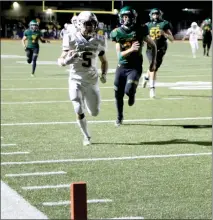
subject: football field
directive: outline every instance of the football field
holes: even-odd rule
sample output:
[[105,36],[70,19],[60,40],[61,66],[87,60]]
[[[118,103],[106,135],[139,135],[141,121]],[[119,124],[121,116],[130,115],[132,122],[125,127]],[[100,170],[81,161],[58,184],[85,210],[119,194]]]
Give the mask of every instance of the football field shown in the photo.
[[[113,82],[117,59],[113,42],[108,42],[107,56],[109,61],[109,72],[106,84],[100,84],[100,88],[102,100],[100,113],[97,117],[87,116],[92,137],[92,146],[82,146],[82,137],[76,122],[75,115],[72,104],[69,100],[68,87],[68,68],[57,66],[57,59],[61,52],[61,41],[53,41],[49,44],[40,44],[40,51],[35,78],[30,77],[32,65],[27,64],[24,51],[20,41],[1,41],[1,179],[32,205],[45,214],[50,219],[70,219],[70,191],[69,187],[72,182],[84,181],[87,183],[88,215],[90,219],[133,217],[148,219],[211,219],[212,215],[212,80],[212,57],[203,57],[201,41],[196,60],[192,58],[189,42],[179,42],[169,43],[168,50],[158,74],[156,93],[157,98],[153,100],[149,98],[149,89],[139,86],[136,95],[136,102],[134,106],[129,107],[125,96],[124,117],[124,126],[115,127],[116,112],[114,100]],[[143,47],[144,61],[144,72],[149,68]]]

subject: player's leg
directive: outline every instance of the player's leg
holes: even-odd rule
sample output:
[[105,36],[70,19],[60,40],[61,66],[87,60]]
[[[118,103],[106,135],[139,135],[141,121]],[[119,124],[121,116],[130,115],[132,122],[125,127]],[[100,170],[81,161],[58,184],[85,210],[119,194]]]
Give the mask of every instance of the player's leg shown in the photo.
[[136,90],[142,73],[142,66],[141,68],[129,70],[127,77],[127,81],[125,87],[125,94],[129,97],[128,104],[130,106],[134,105],[135,99]]
[[89,84],[89,85],[84,87],[84,92],[85,102],[88,112],[91,116],[95,116],[95,117],[99,114],[100,110],[100,105],[101,101],[100,94],[100,90],[98,86],[98,84],[92,85],[93,84]]
[[[142,87],[145,88],[149,80],[150,75],[150,71],[148,69],[146,74],[143,74],[142,72]],[[152,59],[152,51],[147,49],[146,52],[146,53],[149,63],[151,63]]]
[[122,124],[123,120],[123,113],[124,99],[123,101],[124,95],[125,86],[126,82],[125,69],[121,67],[117,67],[115,75],[114,85],[115,97],[115,101],[117,112],[117,119],[115,123],[116,126],[120,126]]
[[85,146],[90,144],[90,135],[88,131],[86,117],[85,119],[84,108],[84,100],[83,93],[85,93],[81,90],[83,90],[80,84],[73,80],[69,80],[69,92],[70,100],[71,100],[73,104],[74,110],[77,116],[77,123],[84,138],[83,143]]
[[26,50],[27,62],[29,65],[32,61],[33,51],[31,48],[27,48]]
[[203,54],[205,57],[206,53],[206,47],[207,45],[205,37],[203,37]]
[[32,64],[32,75],[34,76],[35,71],[36,67],[36,64],[39,52],[39,48],[35,48],[33,49]]
[[193,58],[196,58],[196,41],[190,41],[190,44],[192,52]]
[[207,44],[207,56],[209,56],[209,51],[211,46],[212,40],[212,38],[209,38]]

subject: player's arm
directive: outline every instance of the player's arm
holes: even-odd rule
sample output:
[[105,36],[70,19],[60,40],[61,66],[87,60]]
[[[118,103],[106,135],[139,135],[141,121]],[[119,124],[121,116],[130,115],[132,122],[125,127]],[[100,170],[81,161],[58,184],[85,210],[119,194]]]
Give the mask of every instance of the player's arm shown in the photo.
[[152,50],[152,60],[150,64],[149,70],[152,72],[155,70],[156,66],[157,49],[157,47],[155,43],[148,34],[147,36],[145,36],[144,40],[147,44],[149,48],[150,47]]
[[171,42],[175,41],[174,40],[173,34],[172,33],[170,29],[166,29],[168,30],[163,31],[163,35]]
[[22,44],[25,50],[26,50],[26,44],[27,36],[24,35],[22,39]]
[[108,69],[108,61],[105,54],[105,51],[100,51],[99,55],[98,56],[101,63],[101,74],[100,79],[102,83],[106,83],[106,76]]
[[124,51],[121,51],[121,48],[120,43],[116,43],[116,51],[118,58],[122,57],[126,57],[128,56],[133,52],[134,52],[138,51],[140,47],[140,43],[137,41],[135,42],[134,42],[130,48]]
[[40,38],[39,38],[42,43],[50,43],[50,41],[49,40],[45,40],[41,35]]

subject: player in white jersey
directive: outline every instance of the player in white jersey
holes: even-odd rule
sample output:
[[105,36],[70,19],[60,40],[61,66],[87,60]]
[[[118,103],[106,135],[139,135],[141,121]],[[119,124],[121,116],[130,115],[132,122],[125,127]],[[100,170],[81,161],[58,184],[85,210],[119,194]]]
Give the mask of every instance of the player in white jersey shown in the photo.
[[78,16],[73,16],[71,20],[71,24],[69,24],[67,28],[68,32],[73,33],[75,33],[78,29]]
[[184,36],[182,40],[185,40],[186,37],[189,36],[189,42],[191,47],[193,58],[196,58],[196,52],[199,48],[198,43],[198,39],[201,34],[201,30],[197,24],[196,22],[192,22],[191,27],[187,29],[186,35]]
[[85,105],[90,115],[95,116],[99,115],[100,107],[100,93],[98,83],[98,74],[96,65],[96,61],[99,56],[101,63],[101,69],[102,73],[100,77],[101,82],[104,83],[106,82],[106,75],[108,67],[108,62],[106,58],[105,51],[105,41],[103,36],[98,36],[97,34],[93,34],[97,31],[98,21],[96,17],[93,13],[84,11],[80,13],[78,17],[79,29],[76,33],[70,33],[64,37],[63,46],[63,51],[61,56],[58,60],[58,64],[61,66],[70,65],[69,88],[69,95],[74,107],[75,112],[77,115],[77,122],[84,137],[83,144],[85,145],[89,145],[91,136],[90,135],[87,128],[87,122],[85,116]]

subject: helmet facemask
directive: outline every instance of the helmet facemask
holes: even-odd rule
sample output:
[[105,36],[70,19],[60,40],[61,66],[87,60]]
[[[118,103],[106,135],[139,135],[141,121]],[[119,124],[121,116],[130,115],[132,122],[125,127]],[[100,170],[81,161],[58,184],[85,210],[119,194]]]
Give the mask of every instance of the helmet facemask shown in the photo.
[[30,24],[30,29],[33,31],[37,31],[38,29],[38,24],[34,23]]
[[161,10],[157,9],[154,9],[150,12],[149,17],[150,15],[150,20],[155,22],[161,20],[162,20],[162,16],[163,14]]
[[129,13],[123,13],[119,14],[119,21],[121,25],[127,29],[129,29],[135,25],[137,20],[137,14],[134,10],[134,12],[130,11]]
[[81,33],[85,36],[89,36],[93,35],[96,31],[98,26],[98,22],[96,20],[92,19],[87,21],[85,20],[78,22],[80,23],[80,27]]

